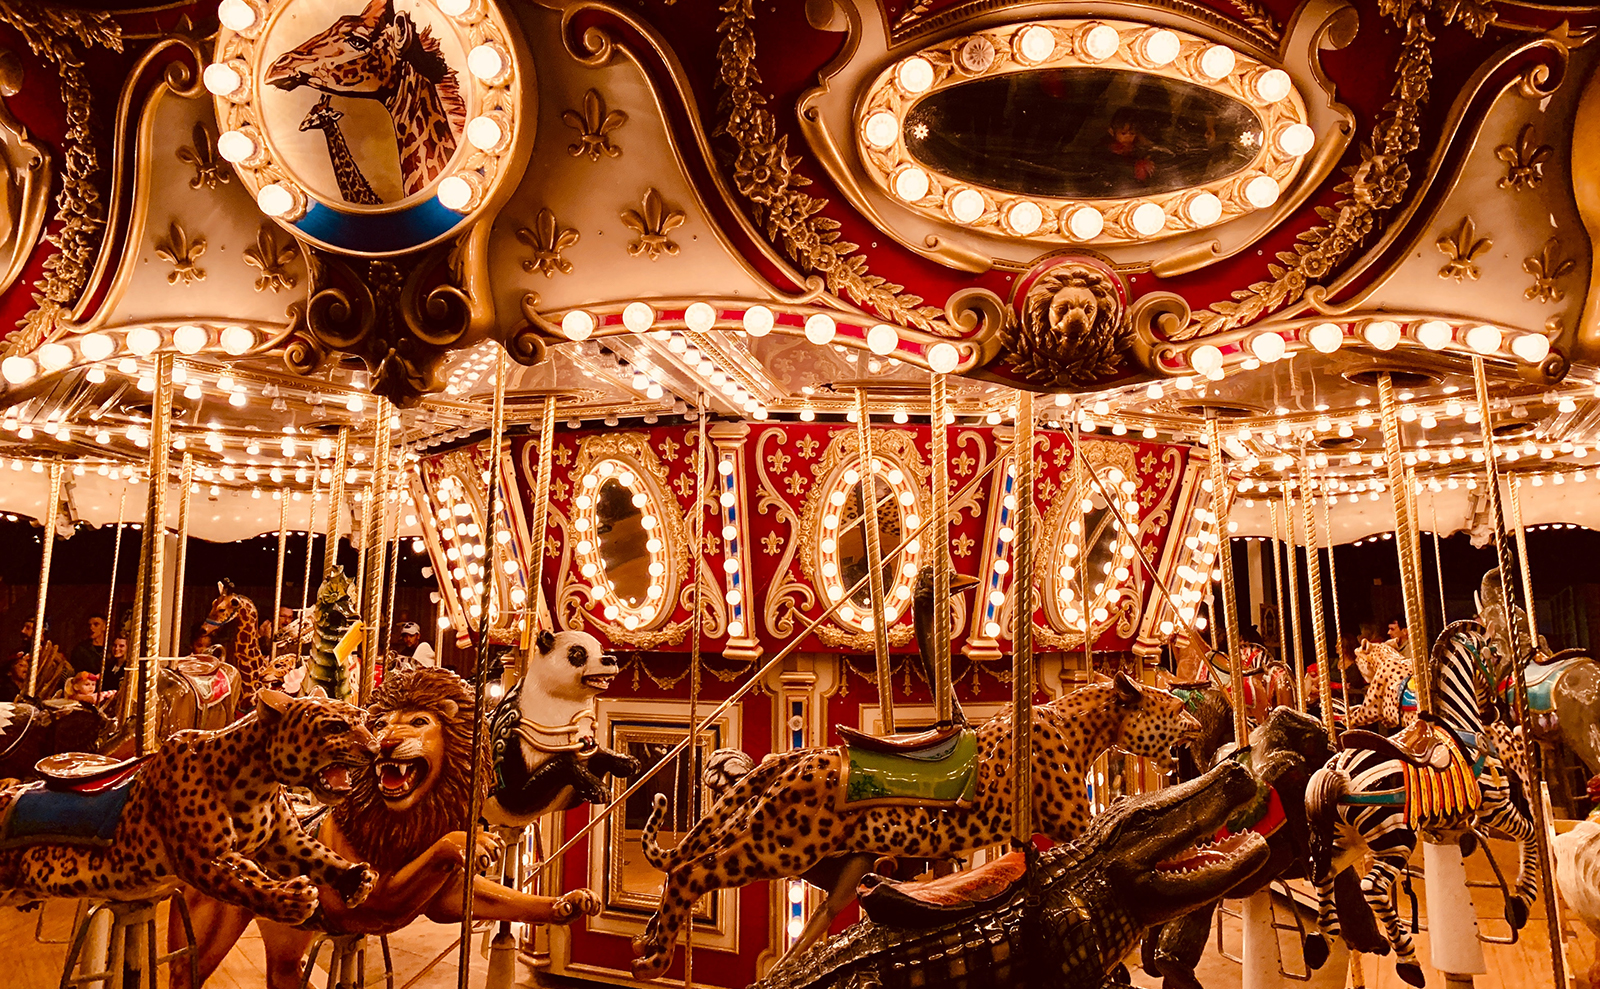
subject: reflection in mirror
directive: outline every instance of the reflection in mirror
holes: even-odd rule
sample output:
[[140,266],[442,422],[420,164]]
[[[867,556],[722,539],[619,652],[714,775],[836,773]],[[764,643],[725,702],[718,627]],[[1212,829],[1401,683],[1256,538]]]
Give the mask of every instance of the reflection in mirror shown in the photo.
[[[852,587],[866,576],[868,571],[864,518],[862,512],[863,483],[859,481],[849,487],[846,502],[840,512],[838,547],[841,580],[846,588]],[[892,487],[883,477],[873,478],[878,506],[880,552],[887,552],[900,544],[903,538],[901,506],[896,501]],[[883,561],[883,584],[886,589],[893,588],[901,554],[893,554]],[[869,584],[863,583],[860,590],[851,598],[852,603],[870,612],[871,602]]]
[[[712,726],[701,735],[698,760],[689,748],[670,759],[663,758],[689,734],[687,722],[653,719],[610,721],[610,746],[636,758],[645,769],[646,782],[625,800],[622,814],[613,818],[622,825],[610,827],[607,906],[649,913],[656,909],[665,876],[646,861],[642,851],[642,833],[651,813],[655,794],[664,794],[668,800],[667,813],[656,840],[664,850],[677,846],[696,821],[691,799],[692,788],[699,787],[702,814],[712,801],[699,776],[712,752],[724,744],[722,726]],[[696,906],[695,917],[714,921],[716,894],[709,894]],[[612,780],[613,794],[620,794],[630,780]]]
[[627,484],[634,478],[631,473],[625,472],[605,479],[599,486],[596,507],[596,538],[607,581],[622,606],[636,610],[644,604],[651,581],[649,570],[651,559],[647,544],[651,534],[642,525],[649,497],[641,490],[635,491]]
[[905,116],[903,137],[906,151],[931,170],[979,185],[1011,193],[1081,199],[1122,198],[1165,193],[1213,182],[1246,168],[1262,146],[1262,123],[1250,106],[1194,83],[1147,73],[1088,67],[1062,67],[997,75],[951,86],[924,97]]

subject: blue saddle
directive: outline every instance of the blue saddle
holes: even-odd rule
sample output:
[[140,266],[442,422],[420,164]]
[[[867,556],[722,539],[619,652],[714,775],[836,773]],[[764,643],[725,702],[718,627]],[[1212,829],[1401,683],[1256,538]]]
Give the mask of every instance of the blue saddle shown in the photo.
[[136,776],[131,775],[112,786],[96,792],[63,791],[51,789],[41,782],[27,785],[13,802],[0,829],[0,849],[46,843],[106,847],[110,845]]

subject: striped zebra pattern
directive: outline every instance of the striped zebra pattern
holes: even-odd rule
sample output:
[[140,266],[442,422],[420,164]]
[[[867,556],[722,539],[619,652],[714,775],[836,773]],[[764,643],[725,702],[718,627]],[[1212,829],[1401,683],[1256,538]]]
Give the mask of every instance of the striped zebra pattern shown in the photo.
[[[1519,843],[1520,861],[1513,894],[1506,906],[1508,921],[1520,928],[1536,895],[1536,854],[1529,810],[1519,784],[1482,745],[1485,715],[1493,718],[1496,698],[1491,646],[1483,626],[1471,620],[1448,625],[1432,648],[1434,710],[1439,721],[1469,748],[1477,747],[1480,755],[1459,775],[1460,793],[1420,793],[1412,766],[1385,753],[1363,749],[1342,750],[1311,778],[1307,788],[1307,810],[1311,831],[1311,875],[1319,896],[1318,928],[1328,937],[1338,937],[1340,930],[1333,897],[1334,877],[1358,861],[1363,847],[1374,860],[1361,882],[1363,893],[1396,952],[1398,974],[1408,983],[1421,987],[1423,978],[1410,933],[1401,923],[1394,897],[1394,886],[1416,848],[1418,827],[1434,832],[1496,828]],[[1435,789],[1447,781],[1448,770],[1427,782]]]

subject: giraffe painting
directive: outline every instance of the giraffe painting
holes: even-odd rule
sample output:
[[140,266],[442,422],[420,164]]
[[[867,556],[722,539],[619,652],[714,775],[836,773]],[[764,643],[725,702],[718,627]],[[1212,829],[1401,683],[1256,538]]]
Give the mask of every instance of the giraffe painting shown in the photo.
[[328,147],[331,162],[342,197],[348,202],[367,205],[379,205],[383,201],[374,191],[360,170],[349,149],[338,123],[343,114],[331,106],[331,96],[324,94],[312,108],[299,127],[302,132],[314,129],[323,131]]
[[438,41],[427,27],[419,28],[409,14],[395,11],[394,0],[373,0],[359,13],[339,17],[329,27],[277,58],[270,66],[263,81],[286,91],[306,86],[327,94],[380,101],[392,119],[404,191],[407,196],[422,190],[439,177],[454,155],[468,115],[455,72],[446,61]]
[[[259,619],[256,606],[250,598],[236,592],[231,581],[226,579],[218,582],[219,596],[213,603],[203,624],[215,640],[224,646],[227,660],[240,674],[242,689],[239,704],[241,711],[253,704],[257,690],[278,685],[284,676],[282,672],[269,669],[268,658],[262,653],[258,643]],[[218,636],[219,631],[232,633],[231,638],[225,634]]]

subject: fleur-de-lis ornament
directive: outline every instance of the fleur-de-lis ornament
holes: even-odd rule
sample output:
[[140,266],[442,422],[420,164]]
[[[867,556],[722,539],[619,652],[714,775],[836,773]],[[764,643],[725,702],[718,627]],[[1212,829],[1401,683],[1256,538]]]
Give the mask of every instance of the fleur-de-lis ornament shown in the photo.
[[580,235],[576,229],[560,227],[552,210],[544,208],[537,213],[534,228],[518,228],[514,235],[533,250],[533,257],[522,261],[523,270],[528,272],[539,271],[547,277],[553,277],[556,273],[569,274],[573,271],[573,265],[562,256],[564,251],[578,242]]
[[174,219],[169,225],[168,238],[155,243],[156,254],[162,259],[173,265],[174,270],[167,275],[168,284],[188,284],[205,279],[206,271],[198,266],[197,261],[205,252],[208,243],[203,236],[189,240],[184,228]]
[[219,183],[225,184],[231,181],[232,174],[230,166],[216,152],[214,142],[204,121],[197,121],[192,132],[192,146],[182,146],[177,149],[176,156],[180,161],[195,168],[196,174],[189,182],[190,188],[197,190],[202,187],[214,189]]
[[1470,216],[1464,216],[1452,231],[1447,232],[1436,241],[1436,247],[1447,256],[1447,261],[1439,270],[1440,278],[1453,278],[1458,281],[1465,279],[1477,280],[1481,274],[1475,260],[1493,245],[1489,238],[1475,239],[1475,224]]
[[1521,192],[1534,189],[1541,183],[1543,166],[1553,153],[1552,146],[1536,143],[1533,136],[1534,125],[1530,123],[1522,127],[1514,144],[1501,144],[1496,149],[1496,156],[1507,165],[1507,175],[1498,181],[1499,188]]
[[574,157],[588,156],[591,161],[598,162],[602,155],[614,158],[621,155],[622,149],[610,142],[608,135],[623,125],[628,120],[626,112],[618,110],[607,111],[603,98],[597,89],[591,88],[582,97],[582,111],[567,109],[562,114],[562,121],[579,132],[578,142],[568,146],[569,154]]
[[281,248],[275,241],[272,224],[262,224],[258,230],[256,245],[245,249],[243,255],[245,262],[262,273],[253,284],[257,292],[269,290],[276,292],[294,289],[298,278],[287,271],[287,266],[299,257],[298,245],[290,238]]
[[667,235],[686,221],[686,213],[666,206],[657,190],[651,186],[643,198],[641,210],[626,209],[621,215],[622,222],[640,236],[627,247],[629,255],[636,257],[647,254],[651,261],[657,260],[662,253],[675,257],[680,251],[679,245]]
[[1555,282],[1572,271],[1576,263],[1574,259],[1561,257],[1561,250],[1558,238],[1553,236],[1544,243],[1541,253],[1524,259],[1523,270],[1534,277],[1534,284],[1525,290],[1525,298],[1543,303],[1560,302],[1564,297],[1564,290]]

